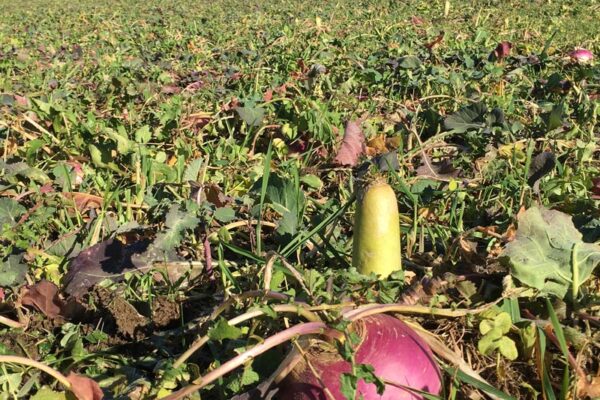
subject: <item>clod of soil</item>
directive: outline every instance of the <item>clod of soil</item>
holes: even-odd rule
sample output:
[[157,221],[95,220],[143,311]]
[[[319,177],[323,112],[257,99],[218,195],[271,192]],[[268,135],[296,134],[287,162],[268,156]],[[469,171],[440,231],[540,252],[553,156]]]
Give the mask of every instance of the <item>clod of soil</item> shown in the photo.
[[180,311],[180,307],[178,303],[171,301],[167,298],[163,296],[164,297],[159,297],[154,301],[153,306],[152,319],[156,327],[161,328],[167,327],[167,326],[180,320],[181,315]]

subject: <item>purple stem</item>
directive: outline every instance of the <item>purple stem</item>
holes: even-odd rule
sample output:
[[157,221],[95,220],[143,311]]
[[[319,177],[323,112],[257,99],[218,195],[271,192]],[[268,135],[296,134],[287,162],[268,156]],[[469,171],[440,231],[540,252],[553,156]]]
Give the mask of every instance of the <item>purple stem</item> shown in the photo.
[[215,277],[214,276],[214,272],[212,266],[212,254],[209,240],[208,239],[208,233],[205,234],[204,243],[204,254],[206,262],[206,272],[210,281],[214,281]]

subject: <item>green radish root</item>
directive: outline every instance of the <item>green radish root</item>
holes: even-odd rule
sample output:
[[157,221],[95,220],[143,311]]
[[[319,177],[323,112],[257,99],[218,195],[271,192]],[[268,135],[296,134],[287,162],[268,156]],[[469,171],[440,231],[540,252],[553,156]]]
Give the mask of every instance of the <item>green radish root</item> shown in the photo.
[[361,273],[367,275],[373,272],[381,278],[385,278],[394,272],[402,269],[401,262],[401,249],[399,216],[396,196],[391,186],[384,182],[377,181],[367,187],[363,195],[358,197],[358,205],[355,217],[353,252],[353,265]]

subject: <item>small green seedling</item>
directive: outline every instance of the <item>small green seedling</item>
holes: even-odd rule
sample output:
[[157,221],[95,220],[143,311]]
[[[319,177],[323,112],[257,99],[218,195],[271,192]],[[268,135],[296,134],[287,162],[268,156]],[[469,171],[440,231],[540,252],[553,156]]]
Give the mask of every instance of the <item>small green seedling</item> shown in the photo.
[[512,321],[510,315],[505,312],[490,311],[482,314],[484,318],[479,325],[480,333],[484,336],[479,340],[478,349],[483,355],[489,355],[495,351],[499,351],[501,355],[510,360],[514,360],[518,357],[518,353],[515,342],[511,339],[505,336],[510,330],[512,326]]

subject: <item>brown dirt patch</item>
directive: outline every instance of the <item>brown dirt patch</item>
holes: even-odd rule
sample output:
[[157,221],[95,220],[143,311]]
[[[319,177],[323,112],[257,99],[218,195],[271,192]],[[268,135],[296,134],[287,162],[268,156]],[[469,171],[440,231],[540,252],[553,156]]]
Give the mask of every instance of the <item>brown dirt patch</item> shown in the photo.
[[181,316],[179,303],[169,300],[166,296],[161,296],[156,299],[153,303],[152,319],[154,323],[157,328],[163,328],[168,326],[179,321]]

